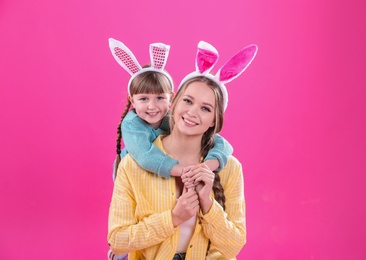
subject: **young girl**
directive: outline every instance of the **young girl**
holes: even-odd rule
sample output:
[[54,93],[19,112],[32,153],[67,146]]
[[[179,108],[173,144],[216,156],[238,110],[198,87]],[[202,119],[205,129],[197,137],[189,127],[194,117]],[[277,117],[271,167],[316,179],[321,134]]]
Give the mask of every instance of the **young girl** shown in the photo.
[[[117,170],[120,160],[128,153],[134,158],[141,167],[162,177],[180,176],[184,168],[178,161],[173,159],[165,154],[152,143],[159,135],[169,131],[169,117],[168,113],[174,93],[173,92],[173,82],[169,74],[164,70],[169,52],[170,46],[160,43],[150,44],[150,52],[151,66],[142,68],[137,61],[133,54],[124,44],[113,39],[109,39],[109,44],[112,54],[116,60],[125,70],[131,74],[131,78],[128,84],[128,101],[120,122],[117,129],[117,157],[114,164],[113,180],[115,180]],[[205,158],[205,163],[212,170],[220,169],[226,165],[228,158],[233,152],[232,146],[220,136],[216,134],[215,139],[215,145],[209,152]],[[121,144],[122,134],[125,147],[121,152]],[[133,109],[129,110],[132,104]]]

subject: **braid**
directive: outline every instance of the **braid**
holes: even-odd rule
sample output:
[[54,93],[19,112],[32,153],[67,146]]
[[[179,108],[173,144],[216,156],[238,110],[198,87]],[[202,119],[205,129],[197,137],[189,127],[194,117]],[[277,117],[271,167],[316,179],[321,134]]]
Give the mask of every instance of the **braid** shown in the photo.
[[[215,177],[213,185],[213,190],[215,199],[225,210],[225,199],[224,190],[222,186],[220,181],[220,177],[216,171],[214,172],[215,176]],[[213,133],[214,129],[210,128],[206,133],[204,133],[202,140],[202,147],[201,154],[205,157],[206,157],[210,149],[214,146],[214,142]]]
[[120,162],[121,158],[120,159],[121,148],[122,132],[121,127],[123,120],[129,111],[130,109],[131,103],[129,99],[127,100],[127,104],[121,117],[121,120],[118,126],[117,130],[116,149],[116,154],[117,152],[115,163],[114,171],[114,175],[116,178],[118,166]]
[[116,141],[117,145],[117,149],[116,151],[118,155],[121,153],[121,148],[122,132],[121,127],[123,120],[129,111],[131,104],[130,100],[128,98],[127,103],[127,104],[123,113],[121,117],[121,120],[118,126],[117,131],[117,139]]
[[223,186],[221,185],[220,178],[219,174],[217,172],[213,172],[215,173],[215,177],[213,186],[213,190],[215,198],[215,199],[223,208],[225,211],[225,204],[226,198],[225,198]]

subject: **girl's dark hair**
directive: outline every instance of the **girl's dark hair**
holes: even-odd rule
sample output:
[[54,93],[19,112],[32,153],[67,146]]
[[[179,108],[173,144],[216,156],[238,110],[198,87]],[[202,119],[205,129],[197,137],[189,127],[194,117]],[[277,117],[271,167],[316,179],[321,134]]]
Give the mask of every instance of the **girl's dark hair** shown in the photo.
[[[147,94],[153,94],[172,93],[173,86],[169,79],[163,74],[159,72],[151,71],[147,71],[136,76],[131,83],[130,88],[130,97],[136,94],[146,93]],[[123,113],[121,117],[121,120],[117,128],[116,151],[117,154],[116,159],[114,174],[116,176],[117,171],[121,158],[120,159],[121,147],[122,133],[121,126],[124,119],[131,108],[131,102],[129,98],[127,98],[127,103]]]

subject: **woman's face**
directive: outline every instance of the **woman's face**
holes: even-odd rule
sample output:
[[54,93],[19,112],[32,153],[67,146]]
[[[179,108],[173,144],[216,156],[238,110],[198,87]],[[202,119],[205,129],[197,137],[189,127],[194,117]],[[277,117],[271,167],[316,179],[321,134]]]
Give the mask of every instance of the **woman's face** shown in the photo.
[[177,102],[174,114],[175,127],[182,133],[188,135],[203,135],[208,129],[210,127],[214,126],[215,122],[215,96],[214,92],[206,83],[200,82],[193,82],[188,86],[178,102]]

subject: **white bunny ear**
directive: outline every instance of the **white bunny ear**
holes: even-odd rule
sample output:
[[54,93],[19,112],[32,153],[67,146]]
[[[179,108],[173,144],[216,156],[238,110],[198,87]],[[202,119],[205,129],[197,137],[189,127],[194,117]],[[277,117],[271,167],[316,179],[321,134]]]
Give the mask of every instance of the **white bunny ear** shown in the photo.
[[163,70],[165,68],[167,61],[168,56],[169,54],[170,46],[162,43],[152,43],[154,44],[150,44],[150,55],[151,67],[159,70]]
[[132,75],[136,73],[142,69],[142,68],[133,54],[123,43],[116,40],[112,38],[109,38],[109,46],[113,56],[119,65],[123,67],[130,75]]
[[246,47],[241,50],[236,54],[227,62],[223,65],[217,73],[215,77],[223,84],[230,82],[237,77],[243,72],[246,70],[246,69],[250,64],[254,58],[256,54],[258,49],[257,45],[253,44]]
[[202,74],[204,74],[209,73],[218,60],[219,57],[218,52],[212,45],[206,42],[202,41],[200,41],[198,45],[196,57],[196,71]]

